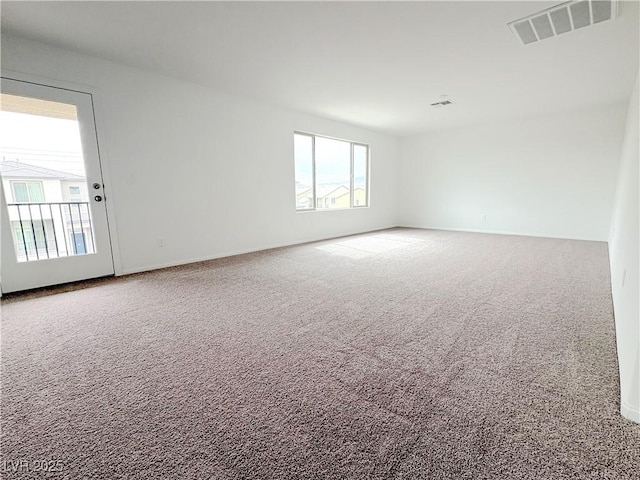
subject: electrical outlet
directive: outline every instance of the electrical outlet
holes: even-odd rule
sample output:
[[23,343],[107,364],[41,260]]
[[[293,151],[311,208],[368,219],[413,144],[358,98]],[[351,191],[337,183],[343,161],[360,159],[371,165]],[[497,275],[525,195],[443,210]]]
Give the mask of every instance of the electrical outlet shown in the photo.
[[482,214],[481,217],[481,221],[486,222],[487,218],[487,215],[486,214]]
[[162,238],[158,238],[158,247],[161,248],[165,246],[165,240]]

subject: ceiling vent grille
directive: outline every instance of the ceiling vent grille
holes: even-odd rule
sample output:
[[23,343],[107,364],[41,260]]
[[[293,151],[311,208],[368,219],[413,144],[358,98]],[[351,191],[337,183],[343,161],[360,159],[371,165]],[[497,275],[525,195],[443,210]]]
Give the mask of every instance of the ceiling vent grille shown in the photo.
[[565,33],[602,22],[615,19],[618,15],[618,0],[573,0],[511,22],[508,25],[524,46],[533,43]]
[[429,104],[433,107],[441,107],[451,105],[454,103],[450,100],[443,100],[433,103]]

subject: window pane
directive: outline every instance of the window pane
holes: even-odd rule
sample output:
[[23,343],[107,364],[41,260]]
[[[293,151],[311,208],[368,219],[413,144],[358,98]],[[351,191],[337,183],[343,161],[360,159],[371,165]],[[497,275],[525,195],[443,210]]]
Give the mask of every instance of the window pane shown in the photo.
[[361,145],[354,145],[354,161],[353,165],[354,187],[354,206],[366,206],[368,201],[367,183],[368,147]]
[[26,185],[26,183],[20,182],[13,182],[14,198],[15,203],[24,203],[29,201],[29,197]]
[[348,142],[319,137],[315,137],[316,187],[316,208],[350,208],[350,152],[351,144]]
[[44,196],[42,184],[39,182],[30,182],[26,185],[28,185],[29,197],[31,202],[36,203],[40,203],[44,202]]
[[313,208],[313,171],[312,150],[313,146],[312,137],[307,135],[294,134],[294,148],[295,170],[296,204],[296,209],[306,209]]
[[23,233],[23,229],[18,222],[12,222],[14,230],[15,239],[14,243],[16,247],[19,261],[26,256],[26,246],[27,236]]
[[[21,204],[23,208],[12,206],[8,209],[9,220],[22,226],[19,235],[14,237],[18,262],[94,253],[94,235],[79,124],[75,105],[0,93],[0,181],[21,184],[4,189],[8,204]],[[42,208],[24,208],[24,203],[45,203]],[[42,230],[41,222],[44,217],[46,230]]]
[[46,243],[45,236],[44,225],[42,221],[37,221],[33,220],[33,226],[35,237],[35,247],[40,250],[44,253],[46,252]]

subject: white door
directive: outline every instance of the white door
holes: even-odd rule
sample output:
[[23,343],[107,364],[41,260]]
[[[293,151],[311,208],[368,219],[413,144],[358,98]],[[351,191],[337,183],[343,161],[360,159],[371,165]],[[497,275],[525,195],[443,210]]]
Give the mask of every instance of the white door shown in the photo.
[[0,88],[0,174],[2,181],[0,220],[0,285],[4,293],[111,275],[114,271],[92,102],[91,94],[2,78]]

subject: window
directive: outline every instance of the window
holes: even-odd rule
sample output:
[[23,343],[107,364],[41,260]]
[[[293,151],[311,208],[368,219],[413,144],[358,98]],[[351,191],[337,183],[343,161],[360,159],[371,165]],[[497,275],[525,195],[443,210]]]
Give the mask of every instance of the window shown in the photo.
[[12,184],[14,203],[44,203],[44,195],[42,182],[38,181],[14,181]]
[[352,208],[368,206],[369,147],[367,145],[308,134],[295,132],[294,137],[294,154],[296,198],[296,207],[297,211]]
[[69,194],[75,196],[80,195],[80,187],[78,186],[69,186]]
[[51,221],[47,219],[46,224],[41,220],[31,220],[23,222],[12,222],[15,240],[14,243],[17,250],[18,261],[24,261],[31,257],[40,259],[40,255],[45,256],[48,249],[54,249],[54,245],[47,245],[47,235],[46,231],[51,229]]

